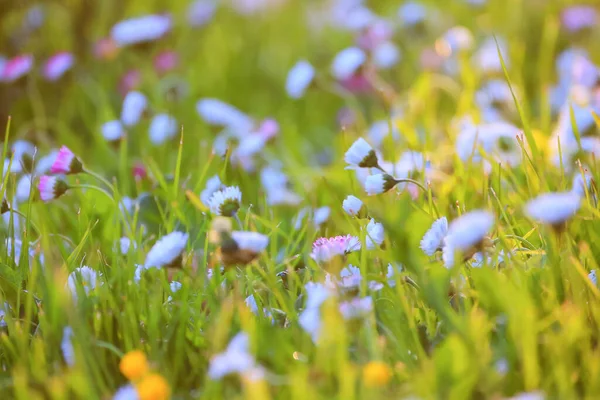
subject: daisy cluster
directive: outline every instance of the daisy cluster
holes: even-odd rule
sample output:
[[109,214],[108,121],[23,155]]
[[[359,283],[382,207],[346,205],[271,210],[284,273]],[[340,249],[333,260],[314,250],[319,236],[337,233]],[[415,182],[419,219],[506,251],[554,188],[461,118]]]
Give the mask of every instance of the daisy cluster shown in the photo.
[[[595,398],[600,315],[598,280],[598,154],[600,150],[600,69],[591,45],[600,33],[600,10],[596,5],[550,6],[537,2],[507,7],[494,0],[454,0],[450,2],[329,0],[318,2],[283,0],[193,0],[155,7],[141,3],[118,12],[100,3],[78,11],[40,3],[28,9],[8,7],[6,55],[0,55],[0,117],[9,116],[3,149],[0,272],[0,360],[6,375],[7,398],[111,398],[115,399],[224,398],[496,398],[500,399]],[[63,38],[56,30],[67,18],[75,31]]]

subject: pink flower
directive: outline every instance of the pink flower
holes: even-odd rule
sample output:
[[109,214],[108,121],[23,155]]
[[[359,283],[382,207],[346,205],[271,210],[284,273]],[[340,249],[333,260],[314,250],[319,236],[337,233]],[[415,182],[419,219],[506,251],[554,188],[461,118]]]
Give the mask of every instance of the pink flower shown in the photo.
[[100,59],[109,60],[114,59],[119,49],[118,49],[117,45],[112,38],[104,38],[95,43],[94,50],[94,54],[96,58]]
[[62,76],[71,68],[74,63],[74,57],[71,53],[67,52],[59,52],[47,60],[43,72],[45,78],[50,81],[54,81],[58,79]]
[[51,174],[74,174],[79,173],[83,171],[83,167],[81,162],[68,147],[62,145],[55,160],[50,169]]
[[44,202],[48,202],[61,196],[67,191],[68,187],[66,182],[56,177],[44,175],[40,177],[38,185],[38,189],[40,193],[40,197]]
[[353,93],[363,93],[368,92],[372,90],[372,86],[370,82],[366,76],[361,73],[357,73],[345,79],[340,81],[340,83],[344,88]]
[[124,96],[131,91],[140,86],[141,82],[141,74],[139,70],[132,69],[134,70],[130,70],[123,75],[119,83],[119,89],[120,93]]
[[32,69],[33,63],[33,55],[20,55],[13,58],[6,62],[3,69],[0,74],[0,80],[7,82],[12,82],[22,77],[28,73]]
[[132,173],[136,181],[142,180],[146,178],[147,176],[147,171],[145,167],[142,163],[138,162],[136,163],[135,163],[132,169]]
[[341,256],[354,251],[360,250],[361,246],[359,239],[357,237],[350,235],[343,236],[338,236],[330,238],[318,238],[313,244],[313,250],[311,254],[311,258],[318,262],[327,262],[337,256]]
[[164,74],[176,68],[179,62],[179,58],[177,53],[173,51],[163,51],[157,55],[154,59],[154,68],[158,74]]

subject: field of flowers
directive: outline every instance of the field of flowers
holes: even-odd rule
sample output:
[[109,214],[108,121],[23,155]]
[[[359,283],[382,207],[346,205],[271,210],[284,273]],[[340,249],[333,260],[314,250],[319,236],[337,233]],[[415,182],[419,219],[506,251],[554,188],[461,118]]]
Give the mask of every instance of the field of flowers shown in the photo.
[[600,211],[598,204],[600,101],[600,7],[594,1],[544,0],[174,0],[0,1],[0,125],[3,130],[0,240],[0,399],[76,399],[155,400],[178,399],[600,399],[600,293],[596,273],[600,256]]

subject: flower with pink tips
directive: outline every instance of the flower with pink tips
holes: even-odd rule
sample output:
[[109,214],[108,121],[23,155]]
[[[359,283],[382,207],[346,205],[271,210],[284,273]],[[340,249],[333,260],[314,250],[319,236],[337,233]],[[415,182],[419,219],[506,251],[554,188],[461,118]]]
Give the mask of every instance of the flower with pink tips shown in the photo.
[[350,235],[346,235],[344,236],[339,236],[328,238],[323,237],[316,240],[313,244],[313,249],[311,254],[311,258],[318,262],[327,262],[337,256],[342,256],[354,251],[360,250],[361,246],[360,241],[357,237]]
[[75,174],[79,173],[83,171],[83,167],[82,163],[68,147],[62,145],[55,160],[50,169],[51,174]]
[[38,185],[38,189],[40,194],[40,198],[45,202],[49,202],[63,195],[68,189],[67,183],[63,180],[57,177],[53,176],[44,175],[40,177]]
[[71,53],[67,52],[59,52],[54,55],[47,60],[44,66],[43,74],[46,79],[50,81],[55,81],[59,79],[70,69],[71,69],[74,63],[74,57]]
[[26,54],[17,56],[9,60],[5,63],[3,68],[0,74],[0,81],[9,82],[13,82],[24,76],[32,70],[34,60],[32,55]]

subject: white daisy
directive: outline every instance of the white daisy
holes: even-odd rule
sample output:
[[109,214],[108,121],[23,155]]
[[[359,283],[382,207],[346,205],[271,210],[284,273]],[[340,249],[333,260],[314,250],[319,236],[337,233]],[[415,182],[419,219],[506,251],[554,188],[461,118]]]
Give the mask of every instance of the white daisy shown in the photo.
[[261,234],[257,232],[243,231],[232,231],[231,234],[232,239],[237,243],[238,249],[243,250],[249,251],[253,253],[257,254],[265,250],[269,242],[268,236]]
[[328,238],[323,237],[316,240],[313,245],[311,256],[316,262],[327,262],[338,256],[342,256],[354,251],[357,251],[361,249],[360,241],[357,237],[349,235],[339,236]]
[[435,252],[442,249],[443,245],[443,241],[448,232],[448,222],[446,217],[441,217],[434,222],[430,228],[425,234],[421,240],[420,245],[421,250],[428,256],[433,256]]
[[120,120],[113,120],[107,122],[102,125],[101,129],[102,135],[106,141],[115,141],[123,137],[125,132],[122,124]]
[[67,285],[74,299],[77,299],[79,287],[83,288],[86,295],[88,295],[90,291],[95,289],[97,285],[98,281],[98,273],[94,270],[88,266],[84,266],[75,269],[72,273],[68,275]]
[[343,202],[342,206],[345,212],[349,215],[353,217],[357,217],[362,210],[366,212],[363,208],[363,202],[359,199],[353,195],[349,195]]
[[318,227],[325,223],[329,218],[331,212],[330,207],[326,206],[318,208],[314,211],[313,218],[313,222],[316,227]]
[[373,301],[371,296],[367,296],[362,298],[357,297],[352,299],[348,301],[344,301],[339,304],[339,308],[340,312],[345,320],[355,319],[360,318],[364,318],[372,312],[373,308]]
[[364,51],[357,47],[350,47],[338,52],[332,63],[331,70],[332,75],[338,80],[346,80],[356,73],[359,68],[367,61],[367,57]]
[[236,373],[243,374],[248,372],[257,366],[254,358],[249,352],[249,339],[247,333],[238,333],[231,341],[224,352],[216,355],[210,361],[208,375],[211,380],[218,380],[228,375]]
[[206,98],[197,102],[196,107],[197,112],[207,124],[221,126],[228,128],[236,132],[240,132],[247,133],[252,131],[254,124],[253,120],[247,115],[231,105],[216,99]]
[[395,179],[391,176],[387,174],[373,174],[375,175],[370,175],[366,178],[364,186],[366,191],[368,195],[374,195],[383,193],[388,191],[393,188],[396,184]]
[[147,107],[148,102],[145,95],[139,92],[135,91],[131,91],[126,95],[122,105],[121,118],[122,123],[126,126],[132,126],[137,124],[142,116]]
[[144,265],[145,268],[169,266],[178,260],[182,255],[187,243],[189,235],[186,233],[175,231],[159,239],[150,250],[147,255]]
[[314,67],[307,61],[301,60],[291,68],[288,74],[286,82],[286,91],[291,98],[297,99],[302,97],[314,78],[315,74]]
[[373,149],[363,138],[358,138],[345,153],[344,161],[349,165],[345,169],[353,169],[358,167],[363,168],[376,167],[378,163],[377,155]]
[[222,182],[217,174],[206,181],[205,188],[200,194],[200,198],[203,204],[208,205],[211,197],[217,191],[223,187]]
[[119,22],[112,27],[111,32],[111,36],[118,46],[125,46],[145,42],[157,40],[169,32],[172,26],[171,18],[166,15],[149,15],[125,20]]
[[151,143],[155,145],[159,145],[172,138],[177,135],[178,128],[177,121],[171,116],[167,114],[161,113],[163,114],[156,114],[153,118],[150,124],[149,131],[149,135]]
[[236,214],[240,207],[241,200],[242,196],[241,192],[237,186],[231,186],[220,190],[215,191],[210,198],[207,204],[213,214],[221,216],[232,216]]
[[378,246],[381,246],[384,240],[384,228],[382,224],[377,222],[372,218],[367,226],[366,245],[367,249],[374,249]]
[[528,202],[525,207],[525,211],[528,216],[543,223],[554,225],[559,225],[574,216],[579,209],[581,204],[581,198],[577,193],[569,192],[553,192],[543,194]]
[[465,214],[454,220],[449,226],[447,237],[453,244],[455,248],[464,251],[480,243],[489,233],[494,224],[494,215],[488,211],[480,210],[476,210]]

